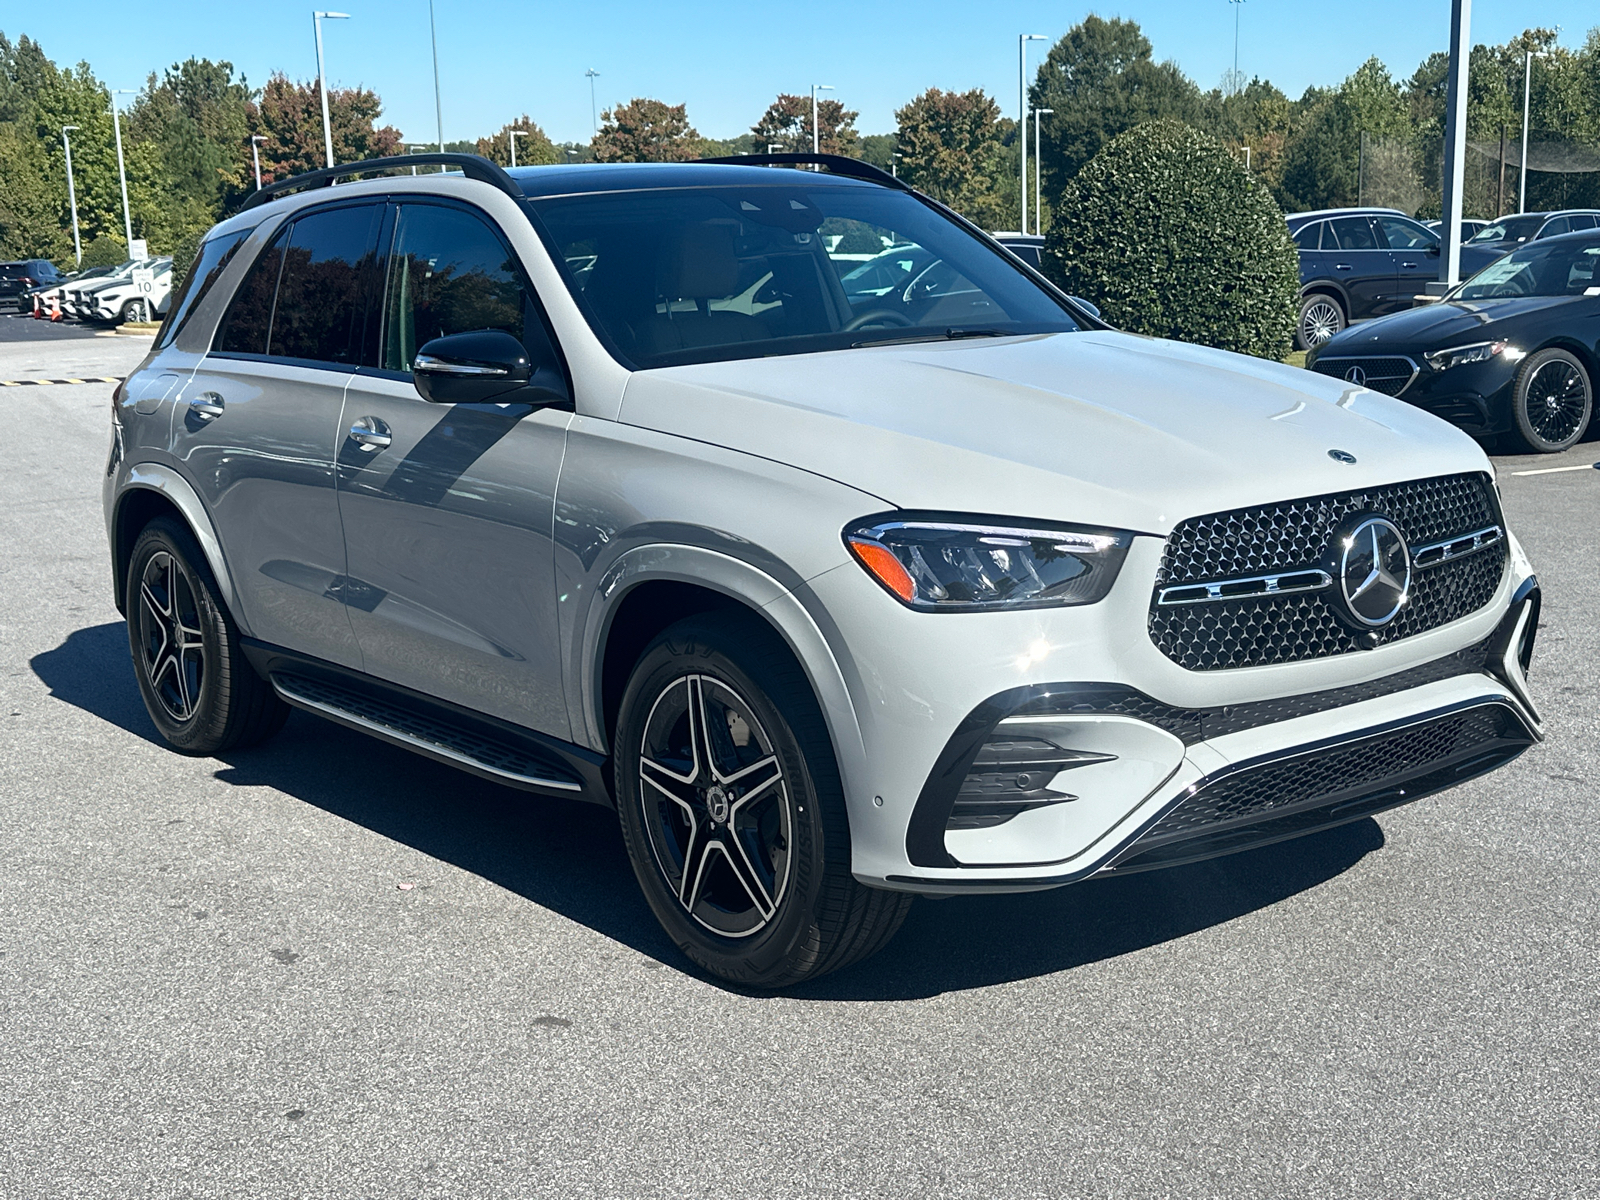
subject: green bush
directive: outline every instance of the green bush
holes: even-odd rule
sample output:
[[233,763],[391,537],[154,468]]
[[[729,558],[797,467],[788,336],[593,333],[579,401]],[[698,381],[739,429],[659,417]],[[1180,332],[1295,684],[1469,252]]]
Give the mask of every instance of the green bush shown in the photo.
[[127,261],[127,251],[125,242],[120,238],[110,234],[100,234],[84,248],[80,266],[84,269],[106,266],[115,266]]
[[1105,319],[1121,329],[1277,359],[1288,352],[1299,300],[1298,256],[1281,211],[1269,193],[1221,143],[1180,122],[1163,119],[1142,124],[1116,137],[1070,181],[1056,205],[1044,253],[1045,272],[1067,291],[1097,303]]

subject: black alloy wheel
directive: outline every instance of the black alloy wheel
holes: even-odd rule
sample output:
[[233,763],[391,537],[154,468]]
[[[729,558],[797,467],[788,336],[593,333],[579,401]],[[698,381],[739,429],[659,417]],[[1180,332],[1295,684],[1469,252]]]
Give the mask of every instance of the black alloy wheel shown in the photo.
[[184,753],[204,755],[256,744],[281,729],[289,708],[249,665],[240,648],[238,630],[219,597],[214,578],[193,536],[178,520],[163,517],[151,522],[139,535],[129,562],[124,598],[132,660],[141,694],[153,723],[166,743]]
[[1513,400],[1515,432],[1526,449],[1538,453],[1554,453],[1567,449],[1581,438],[1589,425],[1593,409],[1593,397],[1590,379],[1581,361],[1567,351],[1553,348],[1540,351],[1528,357],[1519,372],[1515,383]]
[[729,982],[764,988],[791,985],[863,959],[885,944],[903,921],[913,897],[864,887],[851,876],[849,821],[830,739],[809,683],[785,645],[760,618],[727,613],[679,622],[642,653],[618,711],[614,765],[620,822],[633,868],[653,912],[674,942],[694,962]]
[[1343,309],[1335,297],[1322,293],[1314,293],[1302,299],[1295,334],[1296,349],[1307,351],[1326,342],[1344,329],[1347,323]]

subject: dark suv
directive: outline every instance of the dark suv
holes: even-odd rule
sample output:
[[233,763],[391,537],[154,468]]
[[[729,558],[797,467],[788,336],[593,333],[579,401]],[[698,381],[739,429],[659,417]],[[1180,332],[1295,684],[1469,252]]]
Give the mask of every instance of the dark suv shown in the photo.
[[51,262],[41,259],[27,259],[0,263],[0,306],[13,306],[20,311],[24,306],[24,296],[33,288],[61,282],[63,276]]
[[1295,336],[1296,347],[1305,351],[1327,340],[1351,323],[1412,307],[1417,293],[1438,275],[1440,240],[1436,232],[1392,209],[1339,209],[1295,214],[1287,218],[1290,232],[1300,250],[1302,298]]

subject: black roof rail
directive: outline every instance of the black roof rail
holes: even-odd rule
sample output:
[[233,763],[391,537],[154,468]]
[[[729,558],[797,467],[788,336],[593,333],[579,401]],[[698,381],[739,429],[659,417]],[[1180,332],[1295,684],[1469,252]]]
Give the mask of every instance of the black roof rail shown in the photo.
[[796,166],[801,165],[817,165],[826,168],[830,173],[855,178],[906,191],[913,190],[893,175],[867,162],[841,155],[814,153],[769,153],[740,155],[698,159],[698,163],[765,166],[770,165]]
[[505,170],[487,158],[474,154],[443,152],[425,153],[377,158],[310,171],[271,183],[252,193],[240,207],[241,212],[285,195],[313,188],[331,186],[341,179],[370,172],[428,165],[438,165],[457,168],[465,177],[490,184],[514,199],[523,199],[525,194]]

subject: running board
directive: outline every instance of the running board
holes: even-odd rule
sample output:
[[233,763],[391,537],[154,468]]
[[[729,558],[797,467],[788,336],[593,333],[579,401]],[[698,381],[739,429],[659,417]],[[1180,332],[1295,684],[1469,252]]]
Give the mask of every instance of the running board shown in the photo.
[[566,769],[505,740],[486,735],[460,724],[426,715],[328,680],[285,671],[272,671],[268,678],[279,696],[288,703],[345,726],[492,780],[520,788],[579,797],[585,792],[584,784]]

